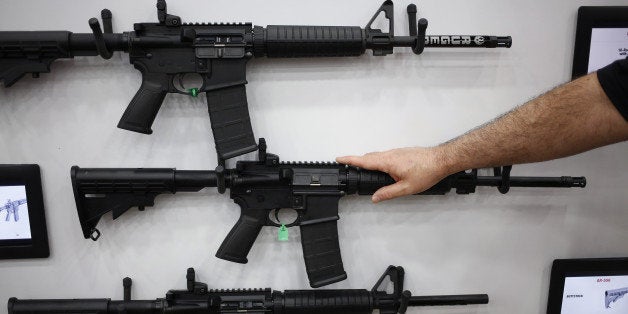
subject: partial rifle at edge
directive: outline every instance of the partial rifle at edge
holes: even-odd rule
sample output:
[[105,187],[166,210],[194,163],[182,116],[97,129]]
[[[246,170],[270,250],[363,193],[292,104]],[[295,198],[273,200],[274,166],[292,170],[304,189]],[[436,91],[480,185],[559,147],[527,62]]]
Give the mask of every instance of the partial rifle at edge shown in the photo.
[[[100,232],[96,227],[101,217],[112,211],[114,220],[134,206],[142,210],[148,206],[153,206],[156,195],[180,192],[195,192],[207,187],[217,187],[221,194],[229,187],[231,199],[240,206],[241,216],[218,250],[216,257],[238,263],[248,263],[247,256],[263,226],[286,227],[300,226],[303,254],[311,287],[319,287],[346,279],[340,251],[337,227],[339,201],[342,196],[354,194],[370,195],[380,188],[395,182],[390,176],[382,172],[366,170],[336,163],[280,162],[279,157],[266,152],[266,141],[260,138],[258,161],[237,161],[235,169],[226,169],[219,165],[218,171],[198,171],[165,169],[117,169],[72,167],[71,176],[77,209],[84,237],[96,241],[100,236]],[[493,176],[479,176],[476,170],[452,174],[422,194],[433,195],[444,195],[453,189],[459,194],[474,193],[478,186],[496,186],[501,193],[507,193],[511,187],[586,187],[585,177],[519,177],[510,175],[511,167],[495,168]],[[271,211],[289,207],[297,211],[299,217],[293,222],[285,225],[270,218]]]
[[[10,298],[8,302],[8,314],[60,313],[118,314],[169,313],[253,313],[286,314],[308,313],[315,314],[367,314],[377,310],[383,314],[405,313],[408,307],[421,306],[440,306],[486,304],[490,301],[487,294],[466,295],[412,296],[410,291],[404,290],[404,269],[399,266],[390,266],[370,291],[363,289],[313,290],[287,290],[283,292],[266,289],[243,289],[209,290],[207,284],[195,281],[195,273],[193,268],[187,269],[187,290],[169,290],[165,297],[154,300],[131,300],[131,279],[127,277],[123,280],[124,300],[118,301],[107,299],[28,300]],[[393,293],[387,293],[387,284],[393,284]]]
[[[417,56],[426,48],[484,48],[511,47],[511,36],[473,35],[426,35],[428,21],[422,18],[417,23],[417,7],[412,4],[407,7],[410,36],[396,36],[394,32],[394,9],[392,0],[385,1],[364,29],[358,26],[316,26],[270,25],[265,28],[248,23],[183,23],[180,17],[168,14],[165,0],[157,0],[158,23],[136,23],[131,32],[113,33],[111,12],[105,8],[101,13],[105,31],[95,17],[88,21],[93,33],[74,33],[67,31],[0,31],[0,79],[7,88],[29,73],[36,77],[49,71],[54,60],[82,56],[99,56],[108,60],[116,50],[128,53],[130,63],[142,73],[142,84],[122,116],[118,128],[146,134],[152,134],[151,128],[165,97],[169,92],[197,96],[201,93],[206,93],[213,136],[219,160],[228,159],[257,150],[250,119],[246,91],[246,63],[254,57],[284,58],[309,57],[346,57],[363,55],[369,48],[377,57],[392,54],[395,47],[409,47]],[[196,73],[202,77],[202,86],[185,86],[183,76]],[[373,28],[373,23],[382,12],[390,25],[387,32]]]

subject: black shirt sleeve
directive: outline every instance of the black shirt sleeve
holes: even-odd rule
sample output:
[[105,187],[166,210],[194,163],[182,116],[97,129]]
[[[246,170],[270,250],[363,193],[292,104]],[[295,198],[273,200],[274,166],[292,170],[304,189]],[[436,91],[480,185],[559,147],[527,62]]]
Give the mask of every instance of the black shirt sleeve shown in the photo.
[[619,60],[597,71],[598,79],[604,91],[626,121],[628,121],[628,57],[627,59]]

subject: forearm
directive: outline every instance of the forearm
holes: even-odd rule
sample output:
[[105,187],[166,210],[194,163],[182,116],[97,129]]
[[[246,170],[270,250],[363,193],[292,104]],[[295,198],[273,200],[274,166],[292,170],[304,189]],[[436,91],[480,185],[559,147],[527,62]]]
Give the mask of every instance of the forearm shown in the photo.
[[424,148],[420,147],[397,149],[360,156],[348,156],[336,158],[338,162],[373,170],[385,171],[395,179],[396,183],[379,189],[373,196],[373,201],[377,202],[424,191],[450,174],[470,169],[543,161],[567,156],[628,139],[628,123],[611,102],[600,85],[595,73],[559,87],[521,106],[490,123],[475,129],[453,140],[432,148]]
[[517,108],[492,122],[471,131],[455,139],[434,148],[445,173],[453,173],[467,169],[543,161],[567,156],[628,139],[628,124],[609,100],[599,84],[596,73],[594,73],[559,87]]

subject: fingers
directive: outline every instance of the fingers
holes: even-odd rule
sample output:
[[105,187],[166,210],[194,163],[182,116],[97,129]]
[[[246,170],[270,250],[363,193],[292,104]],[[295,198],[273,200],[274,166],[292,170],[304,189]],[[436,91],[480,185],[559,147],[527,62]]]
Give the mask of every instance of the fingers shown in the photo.
[[336,162],[343,164],[346,164],[370,170],[376,170],[385,171],[386,165],[385,161],[380,157],[381,153],[371,153],[361,156],[345,156],[336,158]]
[[355,159],[360,158],[357,156],[343,156],[341,157],[336,157],[336,162],[344,164],[354,165],[355,161]]
[[410,185],[405,181],[400,181],[396,183],[388,186],[386,186],[381,188],[374,193],[372,197],[372,202],[377,203],[383,201],[392,199],[398,197],[412,194],[412,190]]

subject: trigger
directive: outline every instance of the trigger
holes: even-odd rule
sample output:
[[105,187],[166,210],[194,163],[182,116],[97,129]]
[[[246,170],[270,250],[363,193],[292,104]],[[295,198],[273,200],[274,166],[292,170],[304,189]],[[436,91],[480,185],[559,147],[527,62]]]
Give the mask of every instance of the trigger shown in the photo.
[[275,210],[274,213],[275,218],[278,223],[281,224],[282,224],[280,219],[279,216],[279,210]]
[[[188,95],[193,97],[197,97],[205,84],[205,81],[203,77],[197,73],[180,73],[175,76],[172,80],[174,87],[179,93]],[[196,86],[201,86],[200,88]]]

